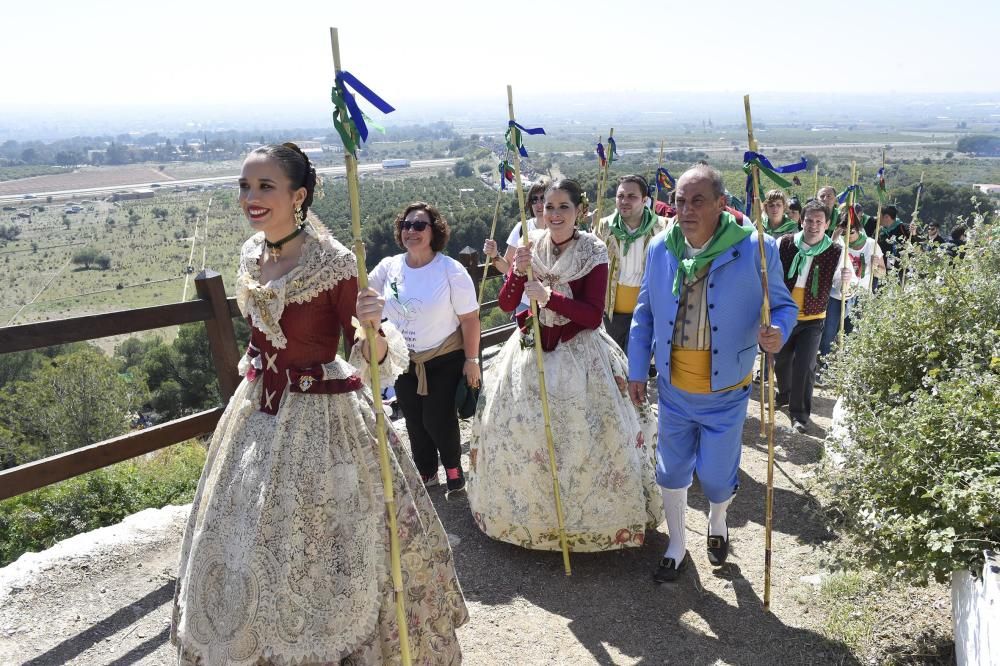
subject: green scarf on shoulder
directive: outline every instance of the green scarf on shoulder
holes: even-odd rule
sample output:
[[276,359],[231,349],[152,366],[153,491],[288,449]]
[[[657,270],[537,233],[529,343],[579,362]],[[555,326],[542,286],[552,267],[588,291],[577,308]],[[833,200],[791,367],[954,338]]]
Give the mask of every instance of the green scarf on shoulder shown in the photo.
[[[848,243],[851,250],[862,251],[867,243],[868,237],[864,229],[860,228],[857,240]],[[860,273],[858,274],[858,278],[864,278],[866,271],[866,260],[865,253],[861,252],[859,256],[860,258]]]
[[900,219],[896,218],[891,225],[885,227],[881,226],[879,228],[879,236],[887,236],[903,223]]
[[840,213],[839,208],[835,205],[832,211],[828,222],[828,226],[826,232],[827,236],[831,236],[838,223],[840,218]]
[[616,212],[610,223],[609,229],[612,234],[622,245],[622,256],[626,256],[632,244],[638,239],[647,235],[653,228],[657,220],[656,215],[648,208],[643,207],[643,210],[641,223],[635,231],[631,231],[624,223],[619,213]]
[[782,222],[778,227],[774,228],[770,226],[769,218],[765,215],[762,222],[765,232],[774,237],[778,237],[788,233],[794,232],[799,230],[799,223],[795,221],[787,215],[784,215]]
[[665,237],[665,243],[667,250],[678,260],[678,266],[672,290],[673,295],[679,296],[681,286],[685,278],[692,280],[697,272],[716,258],[744,239],[752,233],[753,229],[741,226],[732,214],[725,211],[721,213],[718,228],[702,252],[692,258],[685,258],[685,240],[680,223],[673,224]]
[[[789,280],[797,278],[805,269],[809,259],[823,253],[833,244],[829,236],[823,235],[822,239],[815,245],[811,247],[806,246],[803,241],[803,231],[794,235],[794,240],[797,250],[786,276]],[[814,262],[811,280],[810,290],[813,297],[818,296],[819,280],[819,265]]]

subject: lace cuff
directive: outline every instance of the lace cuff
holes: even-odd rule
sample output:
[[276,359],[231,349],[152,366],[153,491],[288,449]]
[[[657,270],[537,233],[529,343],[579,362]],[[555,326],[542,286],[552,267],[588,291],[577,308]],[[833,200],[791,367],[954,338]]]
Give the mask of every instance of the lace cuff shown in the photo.
[[260,351],[252,345],[249,345],[246,354],[238,361],[238,374],[251,382],[255,379],[257,374],[262,368],[262,362],[260,358]]
[[[380,327],[388,346],[388,350],[385,357],[379,366],[380,382],[383,388],[394,384],[398,376],[407,371],[409,364],[409,351],[401,332],[390,322],[386,321],[382,323]],[[349,363],[356,368],[363,382],[367,385],[371,386],[370,366],[361,353],[361,344],[368,344],[363,339],[354,343],[351,351]]]

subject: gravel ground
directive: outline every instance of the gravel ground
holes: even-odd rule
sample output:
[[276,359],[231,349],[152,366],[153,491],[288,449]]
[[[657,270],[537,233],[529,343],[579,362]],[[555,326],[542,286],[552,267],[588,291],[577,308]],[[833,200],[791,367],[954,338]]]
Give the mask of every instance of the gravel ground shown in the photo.
[[[694,564],[675,585],[655,586],[650,577],[667,543],[664,532],[649,533],[645,547],[625,551],[572,556],[573,576],[564,576],[560,553],[533,552],[488,539],[476,529],[463,493],[446,500],[441,487],[430,491],[454,547],[455,559],[471,613],[471,621],[459,631],[466,664],[858,664],[845,645],[827,638],[819,631],[825,620],[814,585],[799,578],[819,573],[830,537],[807,486],[815,476],[832,407],[831,399],[817,395],[813,437],[790,432],[786,415],[778,415],[775,480],[774,561],[771,613],[762,608],[766,445],[759,439],[758,404],[752,400],[745,429],[741,491],[730,509],[731,556],[724,568],[709,565],[704,548],[707,504],[696,484],[689,496],[688,539]],[[168,640],[169,617],[182,528],[187,506],[140,513],[118,526],[73,538],[40,555],[28,555],[0,572],[0,664],[172,664],[175,658]],[[128,538],[94,540],[107,531],[129,532]]]

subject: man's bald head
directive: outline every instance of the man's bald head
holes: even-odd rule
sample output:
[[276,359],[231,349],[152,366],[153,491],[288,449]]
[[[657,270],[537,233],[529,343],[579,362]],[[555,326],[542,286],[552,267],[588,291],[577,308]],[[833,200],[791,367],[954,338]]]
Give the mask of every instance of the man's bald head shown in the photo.
[[678,180],[678,186],[683,182],[687,181],[706,180],[710,182],[711,186],[711,192],[714,197],[722,197],[725,193],[725,186],[720,172],[713,168],[705,164],[698,164],[685,171]]

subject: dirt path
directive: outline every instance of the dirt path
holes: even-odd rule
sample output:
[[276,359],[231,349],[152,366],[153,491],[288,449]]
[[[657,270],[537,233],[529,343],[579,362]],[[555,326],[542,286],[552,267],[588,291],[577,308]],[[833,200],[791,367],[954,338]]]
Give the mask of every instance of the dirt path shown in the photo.
[[[757,403],[752,401],[745,430],[742,487],[730,510],[732,553],[726,566],[713,570],[704,552],[707,504],[696,485],[691,494],[687,529],[694,565],[676,585],[655,586],[650,579],[667,541],[663,532],[648,535],[646,547],[613,553],[572,555],[573,577],[564,577],[560,554],[531,552],[485,538],[475,527],[464,495],[446,502],[442,488],[432,489],[432,498],[453,541],[456,561],[472,618],[459,632],[466,664],[857,664],[845,646],[818,633],[825,618],[812,602],[817,592],[799,578],[821,571],[822,543],[830,537],[815,511],[816,504],[804,488],[822,454],[822,439],[785,432],[778,433],[772,614],[762,612],[763,566],[763,513],[766,472],[766,448],[758,439]],[[46,561],[35,574],[21,576],[10,588],[12,577],[0,569],[0,664],[174,664],[168,628],[184,508],[170,508],[165,527],[148,532],[143,543],[125,542],[82,555]],[[817,397],[816,434],[828,426],[833,401]],[[779,415],[777,424],[788,427],[787,416]]]

